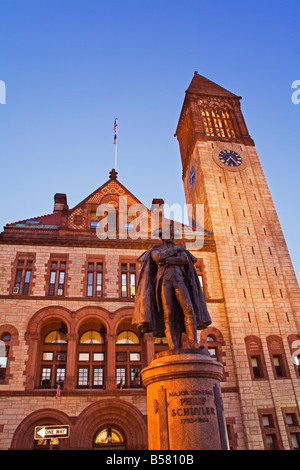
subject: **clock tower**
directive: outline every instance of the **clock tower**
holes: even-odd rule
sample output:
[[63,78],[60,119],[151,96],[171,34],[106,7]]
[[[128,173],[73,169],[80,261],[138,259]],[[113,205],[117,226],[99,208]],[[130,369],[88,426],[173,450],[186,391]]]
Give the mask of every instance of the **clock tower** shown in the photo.
[[241,98],[195,72],[194,76],[186,93],[176,133],[180,148],[186,202],[193,205],[204,204],[204,227],[214,238],[217,271],[211,279],[207,273],[207,287],[218,281],[222,287],[223,300],[212,315],[213,326],[221,332],[224,339],[226,381],[223,385],[223,393],[228,423],[235,422],[234,430],[239,441],[238,448],[253,449],[275,448],[286,449],[300,447],[300,421],[299,412],[300,390],[300,301],[299,288],[287,247],[272,199],[255,146],[246,126],[241,110],[240,102]]

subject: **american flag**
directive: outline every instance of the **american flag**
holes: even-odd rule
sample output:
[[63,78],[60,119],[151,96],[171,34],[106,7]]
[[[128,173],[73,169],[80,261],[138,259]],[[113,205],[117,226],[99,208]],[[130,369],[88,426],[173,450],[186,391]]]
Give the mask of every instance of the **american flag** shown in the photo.
[[59,383],[57,386],[56,393],[56,399],[60,397],[61,388]]
[[117,123],[118,119],[116,118],[114,122],[114,144],[116,144],[117,140]]

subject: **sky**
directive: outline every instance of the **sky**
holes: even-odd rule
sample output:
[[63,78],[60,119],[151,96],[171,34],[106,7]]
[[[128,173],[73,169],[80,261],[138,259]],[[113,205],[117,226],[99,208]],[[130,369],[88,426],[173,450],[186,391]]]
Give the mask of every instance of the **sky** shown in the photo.
[[[168,205],[185,203],[179,148],[175,133],[185,94],[195,71],[243,98],[241,102],[243,114],[250,134],[253,139],[265,173],[298,279],[300,279],[299,220],[299,153],[300,105],[292,102],[293,82],[300,79],[299,61],[300,39],[299,27],[300,1],[234,0],[153,0],[149,1],[123,0],[0,0],[0,195],[1,199],[0,228],[10,222],[52,213],[55,193],[67,193],[69,207],[73,207],[105,182],[114,164],[113,122],[118,117],[118,179],[149,208],[153,198],[163,198]],[[1,84],[5,92],[5,105],[1,99]]]

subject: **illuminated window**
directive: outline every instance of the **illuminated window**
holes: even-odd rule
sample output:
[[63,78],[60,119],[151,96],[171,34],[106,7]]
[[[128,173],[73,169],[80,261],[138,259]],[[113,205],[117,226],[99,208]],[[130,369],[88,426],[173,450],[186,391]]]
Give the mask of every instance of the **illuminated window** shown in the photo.
[[232,122],[230,118],[229,114],[227,110],[223,110],[225,111],[222,111],[222,115],[223,121],[225,125],[225,129],[228,137],[234,138],[236,137],[235,134],[233,127]]
[[58,343],[66,343],[66,337],[65,333],[59,330],[55,330],[51,332],[45,337],[44,342],[45,344]]
[[127,330],[126,331],[122,331],[122,332],[118,334],[116,344],[139,344],[140,342],[139,337],[134,332]]
[[114,427],[110,426],[106,426],[99,431],[96,436],[94,440],[94,446],[101,447],[106,449],[110,448],[121,449],[125,449],[125,440],[122,432],[118,429]]
[[133,263],[122,263],[121,266],[121,297],[124,298],[133,298],[135,297],[136,287],[136,265]]
[[[104,388],[104,371],[105,349],[105,344],[103,335],[98,330],[90,329],[83,332],[80,337],[78,346],[77,381],[77,388]],[[99,330],[101,327],[99,324]]]
[[206,134],[209,136],[213,136],[215,135],[210,114],[211,113],[207,110],[209,109],[202,109],[202,114],[205,130]]
[[45,334],[40,353],[40,368],[39,366],[40,374],[37,379],[39,383],[35,384],[40,388],[46,388],[44,389],[55,388],[59,384],[62,390],[66,372],[67,348],[66,327],[62,323],[61,328],[53,330]]
[[103,344],[104,342],[103,336],[102,336],[100,332],[93,330],[89,330],[82,334],[80,338],[80,344]]
[[57,449],[60,445],[60,442],[58,438],[53,438],[51,439],[43,439],[35,440],[35,448],[39,450],[49,450],[53,448]]
[[222,111],[216,108],[202,108],[202,117],[206,134],[206,135],[211,136],[215,136],[232,138],[236,137],[235,133],[229,113],[226,109],[222,110]]
[[125,330],[118,333],[116,344],[116,379],[118,388],[122,389],[125,388],[138,388],[142,386],[141,378],[142,358],[142,350],[139,336],[134,332],[129,330]]

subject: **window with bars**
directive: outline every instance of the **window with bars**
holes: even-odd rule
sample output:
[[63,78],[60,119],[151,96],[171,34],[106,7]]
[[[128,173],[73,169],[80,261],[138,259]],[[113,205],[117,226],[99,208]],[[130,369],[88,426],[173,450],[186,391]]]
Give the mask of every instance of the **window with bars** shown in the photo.
[[206,135],[210,136],[214,136],[231,138],[235,138],[236,136],[232,123],[230,115],[227,109],[222,110],[215,108],[209,108],[207,107],[202,109],[202,117],[206,134]]

